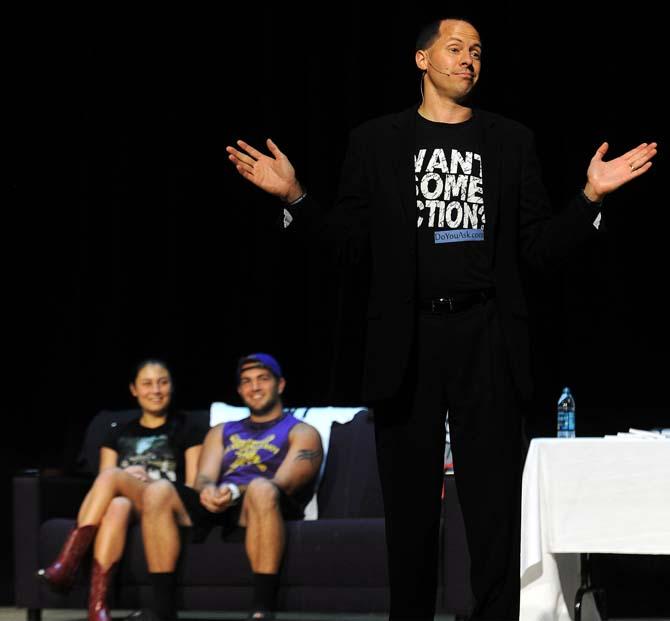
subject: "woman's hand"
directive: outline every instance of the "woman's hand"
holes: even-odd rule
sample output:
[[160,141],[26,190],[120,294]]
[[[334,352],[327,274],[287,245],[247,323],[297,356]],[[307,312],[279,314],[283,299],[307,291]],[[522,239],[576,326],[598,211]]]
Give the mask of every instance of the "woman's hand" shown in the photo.
[[128,466],[129,467],[124,468],[124,471],[143,482],[150,482],[151,480],[146,470],[143,466],[138,465]]

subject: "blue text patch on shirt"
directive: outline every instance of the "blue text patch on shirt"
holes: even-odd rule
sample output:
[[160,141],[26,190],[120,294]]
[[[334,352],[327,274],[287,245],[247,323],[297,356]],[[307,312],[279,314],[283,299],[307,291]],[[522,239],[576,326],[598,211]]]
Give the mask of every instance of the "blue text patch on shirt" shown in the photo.
[[434,242],[437,244],[458,242],[471,241],[480,241],[484,239],[484,231],[481,229],[456,229],[454,230],[443,230],[434,232]]

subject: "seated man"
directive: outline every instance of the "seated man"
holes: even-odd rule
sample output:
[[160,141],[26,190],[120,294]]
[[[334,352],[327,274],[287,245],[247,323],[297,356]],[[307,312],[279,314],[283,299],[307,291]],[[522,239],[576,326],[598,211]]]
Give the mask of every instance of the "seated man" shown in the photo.
[[175,592],[175,569],[180,550],[179,526],[193,526],[193,540],[202,541],[213,526],[222,526],[224,536],[239,526],[246,528],[245,545],[254,576],[254,596],[250,619],[273,619],[278,585],[278,574],[284,546],[284,519],[302,519],[304,506],[310,498],[323,455],[320,436],[316,429],[283,411],[281,397],[286,385],[279,363],[269,354],[257,353],[241,358],[237,368],[238,393],[250,411],[250,416],[240,421],[222,423],[212,428],[205,438],[194,489],[160,480],[148,487],[142,503],[142,529],[145,552],[154,594],[153,609],[135,612],[127,619],[172,621],[176,619]]

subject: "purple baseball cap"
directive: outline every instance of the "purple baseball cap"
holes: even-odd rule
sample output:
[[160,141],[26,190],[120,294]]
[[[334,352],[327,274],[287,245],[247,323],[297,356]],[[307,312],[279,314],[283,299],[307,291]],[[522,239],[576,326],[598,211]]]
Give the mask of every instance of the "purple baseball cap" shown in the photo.
[[247,368],[253,368],[260,367],[265,368],[272,372],[277,379],[283,377],[281,367],[275,358],[269,354],[265,353],[252,353],[239,359],[237,367],[237,381],[239,385],[242,368],[253,362],[253,366]]

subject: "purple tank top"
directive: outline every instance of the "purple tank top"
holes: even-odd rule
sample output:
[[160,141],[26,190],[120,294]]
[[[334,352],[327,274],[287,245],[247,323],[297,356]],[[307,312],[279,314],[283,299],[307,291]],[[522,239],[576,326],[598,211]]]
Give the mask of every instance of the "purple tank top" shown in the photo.
[[272,479],[287,454],[289,445],[288,438],[290,430],[301,421],[288,413],[283,413],[279,419],[266,423],[252,423],[250,417],[237,421],[224,423],[222,437],[224,452],[219,483],[230,482],[240,485],[248,485],[254,478],[261,477]]

